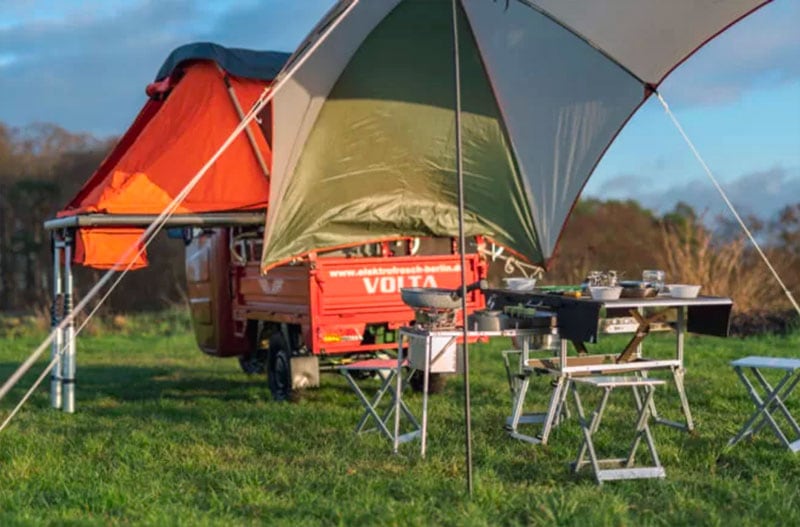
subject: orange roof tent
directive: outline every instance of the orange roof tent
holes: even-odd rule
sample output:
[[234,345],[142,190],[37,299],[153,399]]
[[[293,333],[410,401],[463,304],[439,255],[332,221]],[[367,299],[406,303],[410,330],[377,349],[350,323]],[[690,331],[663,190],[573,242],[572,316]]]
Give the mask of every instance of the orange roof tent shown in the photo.
[[[239,107],[247,112],[289,56],[283,53],[228,49],[212,44],[200,43],[183,46],[173,51],[160,70],[155,81],[147,87],[148,100],[128,130],[97,170],[57,217],[97,213],[116,215],[159,214],[212,156],[240,122]],[[176,214],[266,209],[269,193],[268,169],[271,163],[271,150],[258,124],[252,123],[249,136],[242,133],[222,155],[177,209]],[[125,228],[102,227],[80,228],[76,241],[75,263],[97,268],[111,268],[138,238],[143,230],[129,227]],[[132,267],[137,268],[147,264],[142,256]]]

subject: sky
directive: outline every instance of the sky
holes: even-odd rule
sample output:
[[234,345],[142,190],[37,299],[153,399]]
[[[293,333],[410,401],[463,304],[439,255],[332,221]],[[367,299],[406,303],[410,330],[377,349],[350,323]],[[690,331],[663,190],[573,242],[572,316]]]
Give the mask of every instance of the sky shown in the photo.
[[[211,41],[227,46],[266,50],[291,51],[332,4],[331,0],[0,0],[0,123],[20,128],[35,122],[52,122],[74,132],[89,132],[99,137],[123,134],[145,100],[144,90],[172,48],[193,41]],[[800,0],[776,0],[718,36],[669,76],[659,90],[740,212],[768,218],[783,206],[800,201]],[[658,212],[668,211],[680,200],[711,217],[723,212],[722,200],[655,98],[651,98],[626,126],[601,161],[583,193],[601,199],[635,199]]]

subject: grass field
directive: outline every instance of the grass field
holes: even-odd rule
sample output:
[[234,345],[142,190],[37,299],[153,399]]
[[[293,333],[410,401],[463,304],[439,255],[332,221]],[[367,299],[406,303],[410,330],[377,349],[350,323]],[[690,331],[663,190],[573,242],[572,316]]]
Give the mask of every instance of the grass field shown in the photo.
[[[509,344],[502,342],[471,347],[475,490],[471,499],[466,495],[462,411],[463,384],[456,377],[431,401],[428,457],[420,460],[417,443],[405,444],[397,457],[386,440],[374,434],[355,436],[352,429],[361,413],[355,396],[338,375],[324,374],[322,388],[303,393],[295,403],[271,403],[264,380],[239,373],[237,361],[209,358],[198,352],[188,331],[162,323],[159,329],[134,336],[107,334],[80,340],[76,415],[49,410],[47,388],[43,386],[0,438],[0,525],[420,525],[800,525],[800,460],[781,447],[767,429],[755,439],[725,450],[726,443],[753,407],[727,362],[749,354],[796,356],[800,336],[743,339],[687,338],[687,389],[699,430],[693,435],[663,427],[653,429],[667,479],[611,482],[598,488],[588,473],[574,475],[568,470],[581,440],[574,418],[556,429],[546,448],[511,440],[501,427],[511,405],[499,351]],[[0,340],[0,378],[5,379],[39,342],[39,334]],[[626,415],[612,411],[599,444],[611,447],[615,434],[624,448],[630,439],[620,422]],[[669,413],[678,408],[674,390],[668,386],[656,394],[661,412]],[[667,336],[654,336],[648,344],[655,354],[670,354],[672,342]],[[0,405],[5,415],[38,373],[38,369]],[[535,387],[544,402],[546,386],[542,378]],[[616,341],[605,339],[600,345],[611,352]],[[419,394],[409,396],[412,407],[420,406]]]

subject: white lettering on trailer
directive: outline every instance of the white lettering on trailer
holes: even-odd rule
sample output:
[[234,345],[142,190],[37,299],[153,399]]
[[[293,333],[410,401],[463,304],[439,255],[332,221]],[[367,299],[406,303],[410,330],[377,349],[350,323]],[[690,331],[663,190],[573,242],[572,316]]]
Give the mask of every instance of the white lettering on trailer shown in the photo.
[[411,275],[409,276],[401,276],[397,277],[389,276],[371,278],[365,277],[363,280],[367,294],[391,294],[400,292],[400,288],[411,287],[437,287],[436,278],[431,275]]
[[391,276],[404,275],[408,278],[415,275],[421,275],[424,273],[456,273],[460,272],[460,265],[456,263],[453,264],[443,263],[437,264],[428,264],[422,265],[418,264],[405,266],[368,267],[341,269],[333,269],[329,271],[331,278],[363,277],[382,276]]

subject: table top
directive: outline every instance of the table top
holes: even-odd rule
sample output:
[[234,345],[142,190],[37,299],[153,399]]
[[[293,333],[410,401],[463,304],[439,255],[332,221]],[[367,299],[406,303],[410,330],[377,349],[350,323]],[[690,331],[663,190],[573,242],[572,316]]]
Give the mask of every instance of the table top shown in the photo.
[[498,294],[517,297],[521,300],[535,300],[550,301],[557,300],[561,302],[591,303],[613,308],[663,307],[696,306],[732,305],[732,300],[727,297],[700,295],[695,298],[679,298],[664,294],[647,298],[621,298],[614,300],[597,300],[590,297],[581,297],[577,298],[549,293],[544,291],[519,291],[508,289],[493,289],[485,291],[486,295]]
[[596,342],[599,334],[599,319],[606,317],[626,316],[626,311],[633,309],[663,308],[688,309],[686,331],[693,333],[727,337],[729,329],[730,314],[733,302],[730,298],[704,295],[693,298],[677,298],[667,295],[661,295],[650,298],[623,298],[603,301],[590,298],[578,298],[554,294],[542,291],[516,291],[508,289],[490,289],[483,292],[487,297],[487,303],[491,302],[494,309],[521,303],[535,307],[544,307],[557,313],[559,334],[565,339],[584,342]]

